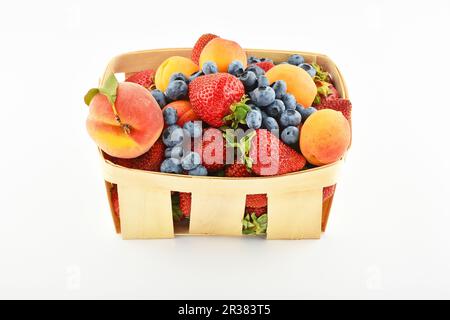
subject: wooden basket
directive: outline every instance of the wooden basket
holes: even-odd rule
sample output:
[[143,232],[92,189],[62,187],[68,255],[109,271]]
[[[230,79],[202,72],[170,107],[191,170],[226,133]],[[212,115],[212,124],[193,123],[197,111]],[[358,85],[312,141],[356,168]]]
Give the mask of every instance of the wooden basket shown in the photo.
[[[338,175],[344,160],[322,167],[274,177],[236,178],[210,177],[200,177],[159,173],[125,168],[106,160],[100,151],[103,172],[110,206],[117,232],[122,234],[123,239],[139,239],[172,238],[176,235],[209,235],[242,236],[242,222],[247,194],[268,194],[268,216],[267,239],[318,239],[325,230],[333,198],[323,201],[323,188],[336,184]],[[190,57],[191,49],[161,49],[128,53],[114,58],[109,64],[101,82],[105,81],[111,73],[123,73],[127,75],[147,69],[155,69],[167,58],[174,55]],[[277,62],[286,61],[291,54],[298,53],[304,56],[307,62],[316,62],[331,73],[336,88],[343,98],[348,98],[346,85],[336,65],[326,56],[314,53],[248,49],[246,54],[273,59]],[[189,226],[175,226],[172,218],[171,191],[192,193],[191,213]],[[110,192],[111,184],[117,184],[120,208],[120,220],[114,213]]]

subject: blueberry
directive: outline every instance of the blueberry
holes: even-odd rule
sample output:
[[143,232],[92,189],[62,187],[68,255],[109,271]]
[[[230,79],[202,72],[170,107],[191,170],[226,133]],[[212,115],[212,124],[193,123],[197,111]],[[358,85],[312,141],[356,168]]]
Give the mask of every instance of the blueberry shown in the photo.
[[283,80],[277,80],[279,81],[275,81],[272,85],[273,90],[274,89],[276,96],[277,99],[280,99],[286,94],[287,86],[286,82]]
[[202,122],[200,121],[189,121],[184,124],[183,128],[188,132],[190,137],[193,138],[199,138],[202,134]]
[[204,63],[202,67],[202,70],[204,74],[214,74],[218,72],[218,68],[216,63],[211,61],[208,61]]
[[268,116],[268,115],[265,111],[260,111],[261,113],[262,119],[264,124],[264,118],[265,120]]
[[184,151],[182,146],[180,145],[175,146],[170,148],[166,148],[165,153],[165,158],[170,158],[181,159],[183,156]]
[[174,73],[170,78],[169,82],[174,82],[172,81],[180,80],[184,82],[188,83],[188,80],[186,76],[182,73]]
[[268,78],[264,75],[262,75],[257,78],[258,83],[258,87],[269,86],[269,82]]
[[267,106],[271,104],[275,101],[275,93],[273,89],[271,87],[267,86],[263,86],[263,87],[256,88],[253,92],[256,105],[259,107],[263,107]]
[[161,172],[168,173],[173,173],[178,174],[182,172],[182,168],[181,163],[179,159],[171,158],[167,159],[165,159],[162,163],[160,169]]
[[317,111],[317,109],[313,107],[304,108],[302,105],[298,104],[297,103],[296,109],[301,115],[302,116],[302,120],[303,122],[312,114]]
[[166,99],[166,98],[163,92],[157,89],[155,89],[151,91],[152,96],[154,97],[160,107],[161,108],[162,108],[167,104]]
[[297,127],[293,126],[289,126],[282,131],[281,136],[281,140],[285,143],[289,145],[293,145],[297,143],[299,140],[299,130]]
[[194,176],[207,176],[208,174],[208,172],[206,168],[202,165],[198,165],[197,167],[189,171],[188,174]]
[[185,170],[192,170],[196,168],[201,163],[201,159],[200,155],[196,152],[189,152],[186,156],[182,158],[181,163],[182,168]]
[[240,75],[239,78],[240,80],[243,84],[245,88],[246,92],[248,92],[254,90],[257,86],[257,78],[254,72],[246,71]]
[[241,75],[244,71],[244,69],[243,65],[240,61],[236,60],[234,60],[228,67],[228,73],[229,73],[237,77]]
[[193,73],[189,78],[189,82],[190,82],[197,78],[198,77],[202,76],[204,75],[202,71],[200,71]]
[[179,100],[187,97],[188,89],[187,83],[181,80],[176,80],[171,82],[170,82],[166,90],[166,95],[169,99],[174,100]]
[[251,57],[248,57],[247,61],[249,65],[257,63],[261,61],[260,59],[253,56],[249,56]]
[[261,109],[252,103],[248,103],[250,104],[246,104],[253,110],[257,110],[255,111],[261,112]]
[[280,99],[283,101],[286,108],[286,109],[290,109],[295,110],[296,106],[296,100],[294,96],[291,94],[287,93]]
[[304,63],[300,65],[300,67],[309,73],[312,78],[314,78],[315,77],[317,72],[314,67],[313,68],[310,64]]
[[183,129],[177,125],[171,125],[164,130],[162,135],[163,143],[168,147],[173,147],[183,142],[184,134]]
[[304,57],[298,54],[294,54],[289,57],[288,62],[289,64],[298,66],[305,62]]
[[258,77],[265,74],[265,71],[261,68],[259,66],[253,65],[249,65],[251,66],[247,67],[246,71],[250,71],[252,72]]
[[268,117],[264,119],[264,125],[266,129],[271,131],[278,130],[279,130],[279,126],[277,121],[272,117]]
[[275,118],[279,117],[280,114],[285,111],[285,106],[282,100],[276,99],[274,102],[265,109],[266,113],[271,117]]
[[280,116],[280,119],[279,119],[281,126],[286,127],[293,126],[297,126],[301,123],[302,117],[300,113],[298,111],[290,109],[286,109]]
[[178,117],[177,112],[174,108],[170,107],[168,107],[163,111],[163,115],[165,123],[169,126],[176,124],[177,120],[178,122]]
[[262,121],[262,117],[261,112],[260,112],[256,110],[252,110],[247,113],[246,120],[247,126],[251,129],[258,129],[261,127]]

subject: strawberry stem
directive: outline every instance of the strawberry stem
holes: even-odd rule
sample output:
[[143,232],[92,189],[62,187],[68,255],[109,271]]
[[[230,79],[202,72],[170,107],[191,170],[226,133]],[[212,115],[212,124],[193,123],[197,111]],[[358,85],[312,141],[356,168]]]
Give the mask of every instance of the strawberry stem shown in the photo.
[[232,121],[230,127],[234,129],[238,128],[239,124],[246,124],[246,119],[247,113],[252,109],[246,104],[250,99],[245,95],[244,95],[239,102],[234,103],[230,106],[231,114],[228,115],[223,118],[224,122],[228,122]]

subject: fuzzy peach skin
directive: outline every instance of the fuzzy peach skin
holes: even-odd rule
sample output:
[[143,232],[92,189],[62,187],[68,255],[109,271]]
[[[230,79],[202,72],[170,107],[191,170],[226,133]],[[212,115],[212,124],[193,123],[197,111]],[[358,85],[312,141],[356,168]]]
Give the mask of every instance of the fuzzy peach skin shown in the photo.
[[204,48],[201,53],[199,60],[200,69],[202,69],[204,63],[211,61],[216,63],[218,68],[218,72],[227,72],[229,64],[235,60],[239,61],[243,64],[244,68],[247,66],[247,56],[245,52],[238,43],[228,40],[220,38],[215,38],[210,41]]
[[350,146],[351,133],[350,124],[341,112],[329,109],[323,109],[314,113],[306,120],[301,129],[300,140],[300,148],[302,153],[309,163],[320,166],[332,163],[341,159],[344,154]]
[[312,104],[317,94],[317,88],[311,76],[303,69],[299,67],[293,65],[287,64],[280,64],[270,69],[266,74],[270,84],[278,80],[284,80],[287,85],[287,91],[293,95],[294,95],[298,103],[302,104],[305,107],[310,107]]
[[177,56],[172,56],[161,63],[156,72],[155,79],[155,84],[158,89],[164,92],[167,88],[171,76],[175,73],[183,73],[186,77],[190,77],[194,73],[198,71],[199,69],[198,65],[193,62],[192,60],[185,57]]
[[86,124],[89,135],[103,151],[112,156],[125,159],[138,157],[148,151],[153,145],[159,137],[162,131],[164,123],[161,109],[156,101],[148,90],[137,84],[129,82],[119,83],[115,105],[122,123],[130,126],[130,132],[128,135],[115,119],[112,107],[105,95],[99,93],[92,100],[89,106],[89,113]]

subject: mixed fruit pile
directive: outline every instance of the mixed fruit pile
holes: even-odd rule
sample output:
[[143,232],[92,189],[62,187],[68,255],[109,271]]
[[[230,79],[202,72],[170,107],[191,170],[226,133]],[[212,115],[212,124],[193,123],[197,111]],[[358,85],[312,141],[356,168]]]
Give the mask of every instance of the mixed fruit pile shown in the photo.
[[[160,64],[157,70],[145,70],[129,76],[125,82],[119,83],[113,74],[99,88],[91,89],[84,98],[90,109],[87,124],[89,134],[103,152],[106,159],[120,166],[135,169],[196,176],[250,177],[282,175],[332,163],[341,159],[349,147],[351,138],[351,102],[340,97],[333,83],[331,75],[318,64],[306,62],[303,56],[294,53],[285,61],[273,61],[266,57],[247,56],[246,51],[236,42],[224,39],[212,34],[205,34],[198,39],[192,51],[191,58],[176,56],[170,57]],[[243,222],[243,234],[263,234],[267,226],[267,196],[263,194],[248,194]],[[173,214],[176,221],[188,220],[190,215],[191,193],[174,193],[172,197]],[[110,191],[115,212],[119,218],[118,188],[114,185]],[[324,187],[324,201],[332,197],[336,186]]]

